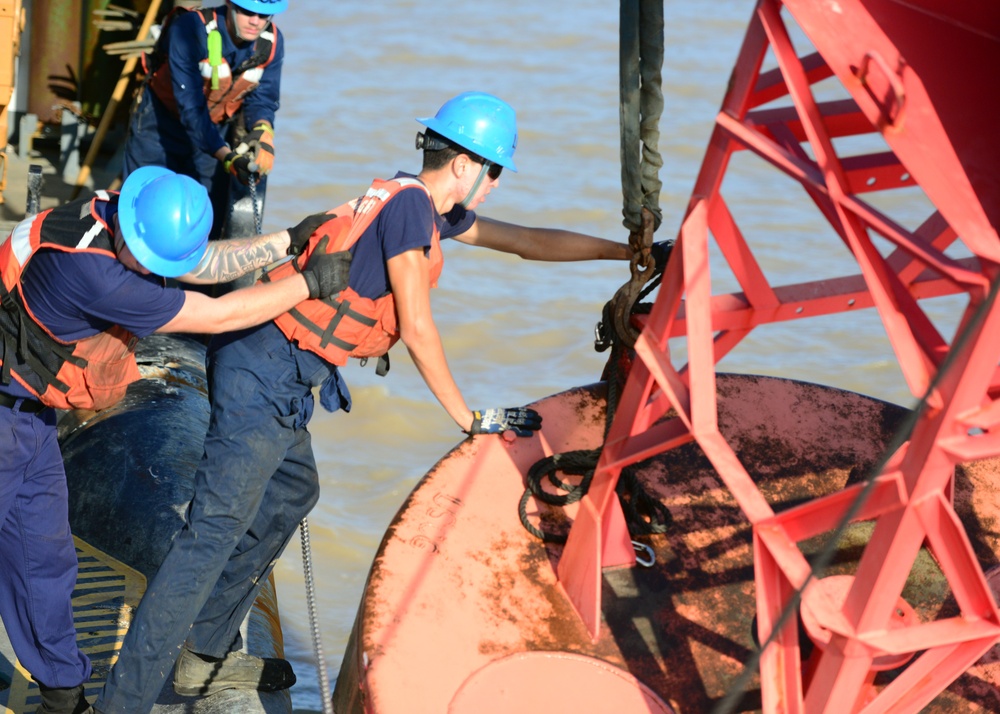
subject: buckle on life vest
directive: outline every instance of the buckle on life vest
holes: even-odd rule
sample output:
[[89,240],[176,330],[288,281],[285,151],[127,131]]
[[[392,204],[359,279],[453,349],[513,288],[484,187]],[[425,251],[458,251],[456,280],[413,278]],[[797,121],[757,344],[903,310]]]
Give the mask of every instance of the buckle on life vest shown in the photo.
[[0,296],[0,306],[2,306],[5,311],[12,313],[16,313],[18,309],[18,305],[13,293],[4,288],[2,296]]
[[[388,353],[378,356],[376,367],[376,372],[377,376],[384,377],[388,372],[390,368],[390,363]],[[362,367],[366,366],[369,358],[367,356],[359,359],[359,365]]]

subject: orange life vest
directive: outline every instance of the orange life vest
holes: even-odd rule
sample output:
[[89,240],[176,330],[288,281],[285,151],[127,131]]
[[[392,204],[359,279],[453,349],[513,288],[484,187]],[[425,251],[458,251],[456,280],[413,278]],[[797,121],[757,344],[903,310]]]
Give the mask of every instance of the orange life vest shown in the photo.
[[[348,288],[324,300],[308,299],[274,320],[277,325],[289,340],[294,341],[300,348],[314,352],[334,365],[345,365],[349,356],[362,359],[384,356],[399,338],[395,301],[391,292],[374,299],[362,297],[353,288]],[[390,180],[375,180],[363,198],[346,203],[330,212],[330,219],[313,234],[301,255],[266,272],[261,279],[265,281],[286,277],[306,265],[313,250],[323,250],[328,253],[349,249],[360,237],[389,200],[400,191],[415,188],[428,191],[418,180],[402,178]],[[430,287],[436,287],[443,265],[439,229],[432,217],[429,274]]]
[[[210,116],[214,123],[219,124],[235,115],[241,107],[246,96],[258,86],[266,66],[273,60],[276,49],[277,27],[273,23],[255,41],[252,55],[248,60],[234,70],[224,58],[218,68],[218,89],[211,89],[212,68],[207,57],[199,62],[199,70],[204,82],[204,91]],[[169,63],[161,48],[155,47],[153,52],[142,56],[143,66],[150,88],[158,98],[175,116],[179,115],[173,89]],[[219,29],[219,15],[212,11],[208,17],[203,9],[196,9],[205,27],[206,37],[213,31]],[[161,37],[165,36],[169,25],[177,13],[187,11],[183,8],[175,8],[163,23]]]
[[141,378],[134,355],[137,338],[128,331],[117,325],[102,333],[73,342],[61,341],[37,320],[21,294],[21,281],[33,255],[41,249],[94,253],[116,259],[111,231],[95,211],[96,201],[108,201],[112,195],[101,190],[94,199],[75,201],[20,221],[0,247],[0,338],[0,383],[9,385],[11,376],[46,405],[61,409],[101,409],[113,405],[123,397],[129,384]]

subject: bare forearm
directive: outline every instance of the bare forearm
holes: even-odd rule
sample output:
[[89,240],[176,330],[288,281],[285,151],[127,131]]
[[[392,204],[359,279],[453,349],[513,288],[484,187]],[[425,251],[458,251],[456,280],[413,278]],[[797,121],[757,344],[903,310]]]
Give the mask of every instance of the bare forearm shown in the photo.
[[470,429],[473,418],[453,378],[447,363],[440,337],[432,316],[429,291],[428,262],[419,248],[401,253],[387,261],[387,268],[397,309],[400,338],[406,346],[419,372],[430,390],[445,410],[463,430]]
[[539,233],[540,237],[526,243],[531,247],[520,257],[527,259],[549,261],[618,260],[630,260],[631,250],[628,244],[559,229],[535,228],[527,230]]
[[289,242],[288,231],[281,231],[276,233],[251,237],[209,242],[204,256],[197,266],[191,271],[177,279],[183,282],[194,284],[209,284],[229,282],[244,275],[272,264],[285,257]]
[[422,335],[411,335],[404,336],[403,340],[418,371],[432,393],[445,410],[462,430],[467,430],[470,426],[473,418],[472,411],[468,408],[447,364],[446,358],[438,336]]
[[631,250],[628,244],[561,229],[527,227],[478,216],[471,230],[456,239],[460,241],[517,255],[523,259],[545,261],[624,260],[630,260]]
[[217,298],[213,298],[191,291],[185,293],[185,304],[176,317],[156,332],[179,332],[215,334],[242,329],[266,322],[277,317],[309,297],[309,292],[304,278],[297,274],[284,279],[237,290]]

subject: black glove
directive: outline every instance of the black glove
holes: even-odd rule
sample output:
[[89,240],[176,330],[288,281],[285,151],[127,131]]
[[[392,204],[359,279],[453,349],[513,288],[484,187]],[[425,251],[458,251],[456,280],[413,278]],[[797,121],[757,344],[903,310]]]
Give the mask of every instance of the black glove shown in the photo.
[[306,267],[302,270],[302,274],[306,281],[311,299],[324,299],[341,291],[348,286],[350,267],[352,256],[348,250],[331,253],[326,253],[324,249],[327,239],[325,238],[320,241],[316,251],[311,255]]
[[495,408],[473,411],[474,418],[471,426],[467,433],[471,435],[500,433],[509,430],[522,437],[529,436],[541,428],[541,417],[535,410],[523,407],[517,408]]
[[671,253],[674,244],[674,240],[663,240],[665,241],[655,242],[650,246],[650,254],[654,262],[653,268],[660,271],[664,269]]
[[247,154],[241,154],[231,150],[224,159],[223,164],[225,171],[233,175],[244,185],[248,185],[250,176],[252,172],[249,167],[250,165],[250,156]]
[[335,214],[317,213],[307,217],[295,226],[287,229],[290,237],[290,244],[287,250],[287,255],[299,255],[303,250],[308,240],[323,223],[334,218]]

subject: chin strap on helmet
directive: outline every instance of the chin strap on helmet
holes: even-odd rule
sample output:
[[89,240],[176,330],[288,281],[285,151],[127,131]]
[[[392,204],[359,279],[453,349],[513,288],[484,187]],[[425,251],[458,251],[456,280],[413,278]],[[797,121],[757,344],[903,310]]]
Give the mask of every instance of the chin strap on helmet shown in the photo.
[[460,203],[463,208],[467,208],[473,199],[487,175],[489,170],[489,164],[484,163],[481,167],[475,182],[465,197]]

